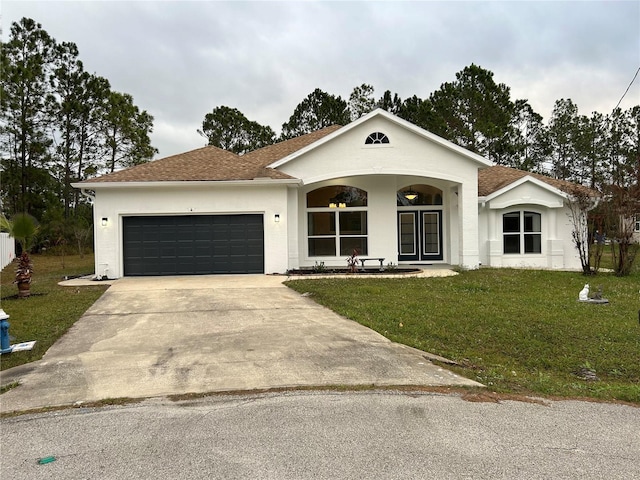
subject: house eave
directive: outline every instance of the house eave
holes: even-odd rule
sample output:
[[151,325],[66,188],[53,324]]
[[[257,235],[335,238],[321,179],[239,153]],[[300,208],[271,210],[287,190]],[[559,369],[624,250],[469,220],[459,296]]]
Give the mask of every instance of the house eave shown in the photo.
[[88,181],[75,183],[71,183],[72,187],[80,189],[103,189],[126,188],[159,188],[202,187],[202,186],[213,187],[220,186],[218,187],[237,186],[243,187],[260,186],[298,186],[302,185],[302,180],[293,178],[291,179],[275,179],[258,177],[250,180],[225,180],[203,181],[135,181],[113,182],[92,182]]

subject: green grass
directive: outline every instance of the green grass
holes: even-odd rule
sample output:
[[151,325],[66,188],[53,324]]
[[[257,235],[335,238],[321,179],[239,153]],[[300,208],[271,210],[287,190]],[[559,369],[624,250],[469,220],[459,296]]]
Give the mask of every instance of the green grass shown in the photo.
[[[310,292],[317,302],[380,333],[394,341],[446,357],[461,364],[454,371],[484,384],[495,392],[564,397],[584,397],[640,403],[640,328],[638,313],[640,306],[640,272],[624,279],[602,273],[592,278],[576,273],[507,269],[482,269],[444,278],[295,280],[286,284],[298,292]],[[577,301],[578,293],[587,281],[594,288],[601,284],[609,305],[584,304]],[[587,381],[575,374],[583,368],[594,370],[599,380]]]
[[9,316],[11,344],[37,340],[33,350],[2,355],[0,359],[0,369],[4,370],[40,359],[49,347],[69,329],[94,302],[100,297],[107,287],[103,285],[83,287],[62,287],[57,284],[65,276],[92,273],[94,269],[93,255],[77,256],[65,256],[63,265],[62,257],[33,255],[34,274],[31,286],[32,297],[24,299],[15,298],[17,286],[13,284],[15,265],[10,263],[1,273],[1,307]]
[[[614,270],[614,265],[612,251],[612,245],[607,245],[603,247],[600,265],[599,264],[599,268],[605,270]],[[640,273],[640,256],[638,256],[638,262],[634,262],[632,270],[636,273]],[[640,244],[633,244],[630,248],[630,253],[634,253],[637,255],[640,250]],[[595,261],[594,252],[592,252],[591,259],[591,265],[593,269]]]

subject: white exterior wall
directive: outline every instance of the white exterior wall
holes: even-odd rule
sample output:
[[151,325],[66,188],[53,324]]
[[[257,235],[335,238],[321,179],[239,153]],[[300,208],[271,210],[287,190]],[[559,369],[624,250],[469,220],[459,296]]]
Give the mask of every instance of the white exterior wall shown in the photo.
[[557,238],[563,240],[558,240],[557,250],[558,256],[562,255],[563,263],[564,261],[563,269],[581,271],[582,269],[578,252],[572,240],[573,225],[570,219],[570,212],[568,207],[565,206],[557,211],[556,222],[558,230],[557,231]]
[[[354,128],[340,136],[280,166],[278,170],[303,180],[305,185],[330,179],[364,175],[399,175],[425,177],[447,180],[456,183],[464,183],[472,180],[477,187],[477,170],[479,165],[468,158],[405,129],[381,117],[374,117],[369,121]],[[373,145],[364,145],[368,135],[377,131],[387,134],[391,144]]]
[[[398,255],[396,191],[404,187],[420,184],[432,185],[443,190],[443,233],[444,263],[458,263],[470,268],[478,268],[477,197],[477,173],[479,165],[474,161],[418,135],[381,117],[375,117],[327,143],[299,156],[282,165],[278,169],[303,181],[298,198],[298,228],[297,237],[299,266],[313,266],[316,261],[324,261],[327,266],[346,266],[345,259],[341,257],[308,257],[306,194],[314,189],[330,185],[347,185],[360,188],[368,192],[368,257],[385,257],[385,263],[397,263]],[[365,145],[365,140],[369,134],[377,131],[385,133],[390,140],[390,144],[376,145]]]
[[[123,276],[123,245],[122,216],[240,214],[245,213],[264,214],[264,226],[265,273],[284,273],[288,267],[288,236],[289,220],[287,187],[283,184],[270,186],[251,185],[250,189],[246,184],[225,185],[221,183],[203,182],[200,186],[195,182],[185,182],[185,186],[148,186],[136,188],[97,188],[94,206],[95,261],[96,275],[106,275],[110,278],[118,278]],[[101,218],[108,218],[107,226],[101,226]],[[275,214],[280,214],[280,221],[276,223],[274,219]]]
[[[573,226],[569,217],[569,211],[565,204],[562,195],[530,183],[524,183],[484,203],[479,205],[479,216],[480,262],[484,265],[495,267],[530,268],[569,270],[581,270],[579,255],[572,242],[572,234]],[[503,230],[502,215],[515,211],[529,211],[541,214],[541,254],[503,254]]]
[[467,182],[458,189],[458,205],[459,245],[458,244],[459,258],[459,265],[467,269],[474,269],[479,267],[480,262],[480,258],[478,246],[478,215],[472,215],[468,213],[471,209],[477,212],[478,196],[477,177],[474,183]]
[[287,190],[287,250],[288,256],[287,269],[298,269],[300,266],[300,258],[299,229],[300,231],[299,196],[298,189],[294,187],[289,187]]

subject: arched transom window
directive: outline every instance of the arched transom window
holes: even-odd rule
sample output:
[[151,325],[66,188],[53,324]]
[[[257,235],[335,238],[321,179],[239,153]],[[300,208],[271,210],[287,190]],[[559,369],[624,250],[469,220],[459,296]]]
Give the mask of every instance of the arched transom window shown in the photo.
[[307,193],[308,257],[330,257],[351,255],[355,249],[358,255],[368,255],[367,198],[367,192],[356,187],[339,185],[335,186],[322,187]]
[[331,208],[339,207],[343,208],[350,207],[358,207],[367,206],[367,192],[356,187],[339,185],[341,186],[333,186],[323,187],[312,191],[307,194],[307,208],[333,207]]
[[386,135],[386,134],[379,132],[374,132],[369,135],[365,141],[366,146],[367,145],[378,144],[390,144],[389,139]]

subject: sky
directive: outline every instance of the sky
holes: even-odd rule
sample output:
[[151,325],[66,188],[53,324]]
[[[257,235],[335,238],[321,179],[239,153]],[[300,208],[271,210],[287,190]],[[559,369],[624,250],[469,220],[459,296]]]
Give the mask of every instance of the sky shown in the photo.
[[239,109],[248,119],[272,127],[278,134],[299,103],[316,88],[347,100],[353,88],[364,83],[374,86],[377,99],[388,89],[403,99],[415,95],[425,99],[445,82],[455,81],[455,74],[473,63],[493,72],[495,81],[510,86],[512,100],[528,99],[534,110],[548,120],[556,100],[569,97],[578,107],[580,114],[611,113],[630,86],[619,107],[626,109],[640,104],[640,75],[631,83],[640,66],[640,1],[507,1],[391,1],[323,2],[123,1],[1,1],[2,41],[8,41],[11,24],[26,16],[35,20],[56,40],[76,43],[86,70],[109,79],[113,90],[133,95],[135,105],[154,116],[152,140],[160,158],[205,146],[207,140],[197,133],[206,114],[221,105]]

